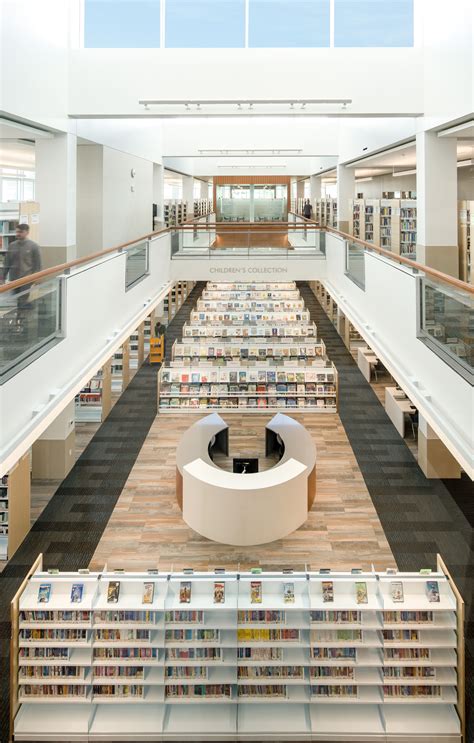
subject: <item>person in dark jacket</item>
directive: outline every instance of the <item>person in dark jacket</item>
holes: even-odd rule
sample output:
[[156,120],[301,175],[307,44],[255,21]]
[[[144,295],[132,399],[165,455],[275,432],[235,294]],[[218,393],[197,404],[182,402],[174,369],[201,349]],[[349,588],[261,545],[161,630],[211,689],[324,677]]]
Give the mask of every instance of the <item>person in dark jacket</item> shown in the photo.
[[311,203],[309,199],[306,199],[306,200],[303,207],[303,216],[308,219],[310,219],[312,214],[312,207]]
[[[39,245],[29,238],[29,225],[23,223],[16,226],[16,238],[8,247],[5,266],[5,280],[15,281],[24,277],[35,273],[41,271],[41,254]],[[32,284],[27,284],[14,289],[13,293],[18,295],[18,308],[21,309],[29,306],[29,294]]]

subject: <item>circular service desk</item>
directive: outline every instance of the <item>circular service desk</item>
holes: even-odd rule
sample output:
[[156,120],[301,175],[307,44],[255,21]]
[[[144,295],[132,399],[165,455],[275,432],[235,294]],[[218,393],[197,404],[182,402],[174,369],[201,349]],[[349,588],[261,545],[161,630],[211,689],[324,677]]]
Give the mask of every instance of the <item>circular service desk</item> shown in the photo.
[[185,521],[191,528],[206,538],[221,543],[242,546],[268,543],[286,536],[304,524],[314,499],[316,479],[316,447],[308,431],[297,421],[283,414],[276,414],[266,426],[266,457],[276,451],[281,458],[273,468],[262,472],[242,474],[227,472],[216,466],[212,459],[213,452],[219,450],[228,456],[228,426],[218,414],[214,413],[197,421],[183,435],[176,451],[176,485],[177,499]]

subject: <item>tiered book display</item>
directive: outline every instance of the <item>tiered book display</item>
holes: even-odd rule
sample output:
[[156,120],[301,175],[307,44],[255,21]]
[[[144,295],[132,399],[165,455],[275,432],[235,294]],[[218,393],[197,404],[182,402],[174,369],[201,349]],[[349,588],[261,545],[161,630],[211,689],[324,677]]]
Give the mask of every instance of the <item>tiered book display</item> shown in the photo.
[[438,571],[414,573],[339,572],[227,573],[222,569],[211,573],[128,573],[118,572],[54,574],[36,571],[13,601],[12,661],[17,673],[11,678],[14,740],[256,740],[385,741],[461,742],[464,719],[463,653],[463,601],[439,559]]
[[[218,284],[209,282],[197,309],[191,312],[190,323],[183,326],[183,341],[174,344],[171,364],[161,367],[158,379],[159,406],[162,413],[177,410],[195,411],[211,409],[274,411],[284,409],[309,409],[320,412],[334,412],[337,408],[337,370],[327,359],[324,344],[316,340],[316,329],[294,283],[282,284]],[[292,294],[289,298],[279,296],[287,293]]]

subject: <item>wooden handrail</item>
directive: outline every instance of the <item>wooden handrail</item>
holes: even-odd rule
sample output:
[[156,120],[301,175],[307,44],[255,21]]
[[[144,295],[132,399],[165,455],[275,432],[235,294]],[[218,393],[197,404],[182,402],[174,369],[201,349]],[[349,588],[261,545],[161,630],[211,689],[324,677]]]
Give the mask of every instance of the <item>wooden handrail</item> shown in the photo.
[[68,270],[75,267],[92,261],[117,251],[120,251],[135,244],[151,238],[160,234],[170,231],[171,227],[162,229],[149,233],[134,240],[106,249],[88,255],[74,260],[51,267],[0,286],[0,293],[4,293],[28,284],[36,283],[45,278]]
[[370,250],[401,264],[422,272],[446,284],[453,286],[470,294],[474,294],[474,285],[462,281],[430,267],[412,260],[360,239],[331,227],[325,226],[324,230],[338,235],[349,241],[359,244],[365,248]]
[[[214,223],[204,224],[184,224],[153,231],[138,238],[98,252],[51,267],[0,286],[0,294],[37,282],[49,276],[53,276],[110,254],[124,249],[138,243],[168,232],[180,230],[208,230],[212,227],[218,227],[220,232],[230,227],[229,231],[235,231],[235,227],[245,227],[254,231],[277,231],[282,231],[289,227],[293,228],[307,229],[307,225],[297,225],[291,222],[282,222],[278,224],[273,222],[265,223],[244,222],[240,223]],[[392,260],[408,267],[424,273],[443,283],[450,285],[474,296],[474,285],[462,281],[430,267],[397,254],[329,226],[320,227],[316,222],[290,212],[310,223],[312,227],[332,233]]]

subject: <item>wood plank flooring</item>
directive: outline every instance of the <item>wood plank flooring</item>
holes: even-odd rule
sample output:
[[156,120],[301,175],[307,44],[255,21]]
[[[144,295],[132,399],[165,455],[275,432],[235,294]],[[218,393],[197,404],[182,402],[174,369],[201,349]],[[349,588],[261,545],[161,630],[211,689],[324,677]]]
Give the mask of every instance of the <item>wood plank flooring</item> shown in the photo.
[[[175,498],[175,455],[177,443],[185,429],[199,418],[199,414],[157,414],[91,562],[91,568],[101,569],[106,562],[109,568],[141,569],[158,566],[164,570],[188,567],[211,569],[217,566],[246,569],[253,566],[276,569],[288,566],[303,568],[305,564],[314,569],[327,566],[333,569],[369,568],[373,563],[378,570],[396,565],[338,414],[296,413],[292,415],[310,430],[317,448],[317,493],[313,507],[304,526],[284,539],[269,544],[242,548],[214,543],[195,533],[183,520]],[[254,453],[263,456],[265,423],[272,417],[263,414],[235,413],[226,416],[222,414],[230,426],[230,455]]]

